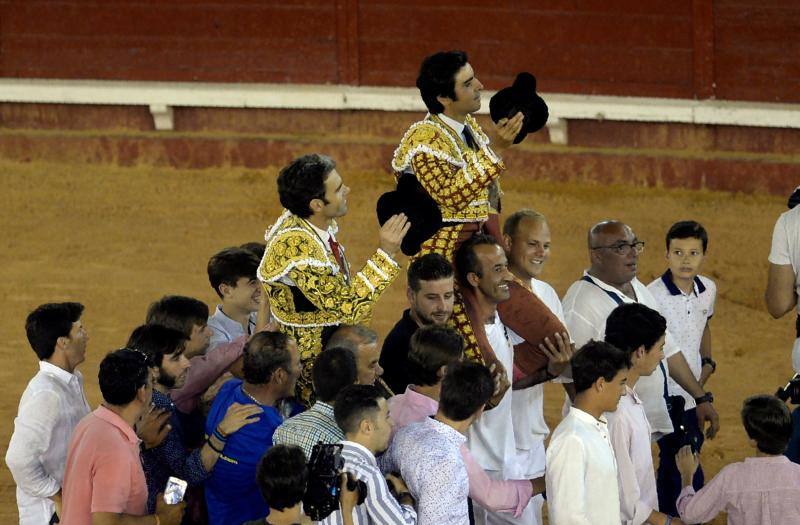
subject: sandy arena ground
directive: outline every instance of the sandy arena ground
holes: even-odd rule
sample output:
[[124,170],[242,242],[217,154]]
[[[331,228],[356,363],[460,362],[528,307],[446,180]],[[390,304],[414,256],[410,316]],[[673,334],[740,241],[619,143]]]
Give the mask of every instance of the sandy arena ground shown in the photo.
[[[238,169],[191,171],[146,169],[34,164],[1,164],[0,221],[2,228],[3,276],[0,288],[4,301],[0,317],[1,380],[7,386],[0,409],[0,452],[5,455],[20,394],[38,366],[24,335],[24,320],[29,311],[42,302],[74,300],[86,304],[84,322],[90,332],[88,359],[81,367],[92,407],[100,401],[96,377],[98,364],[105,353],[122,345],[132,329],[142,322],[147,304],[164,294],[194,295],[213,307],[217,300],[208,284],[205,267],[209,256],[223,247],[261,239],[265,229],[280,212],[274,181],[276,170],[248,171]],[[691,218],[703,222],[712,237],[705,273],[717,281],[719,294],[712,326],[717,373],[709,382],[722,422],[721,434],[703,448],[702,461],[708,476],[751,453],[738,419],[741,402],[747,395],[773,391],[791,375],[789,352],[794,333],[791,318],[773,322],[764,309],[763,298],[771,233],[775,218],[784,210],[785,197],[593,185],[544,183],[512,176],[506,176],[504,208],[512,211],[524,206],[534,207],[548,216],[553,236],[552,256],[543,276],[562,295],[587,265],[585,238],[588,225],[605,218],[622,219],[648,244],[642,258],[640,279],[647,283],[664,270],[663,235],[673,221]],[[351,185],[350,212],[341,222],[341,237],[353,265],[358,267],[378,244],[374,205],[377,196],[392,185],[387,173],[342,173],[346,184]],[[383,336],[405,308],[404,279],[394,284],[378,304],[373,325]],[[17,517],[13,480],[4,464],[0,471],[0,523],[11,523]],[[548,386],[547,414],[552,427],[556,424],[562,393]]]

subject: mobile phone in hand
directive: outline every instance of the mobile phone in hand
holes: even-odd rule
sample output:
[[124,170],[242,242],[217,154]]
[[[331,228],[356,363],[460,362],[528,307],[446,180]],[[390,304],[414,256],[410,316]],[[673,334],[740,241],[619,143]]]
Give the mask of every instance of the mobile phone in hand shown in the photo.
[[169,477],[163,496],[166,504],[176,504],[184,500],[183,499],[187,488],[187,482],[175,477]]

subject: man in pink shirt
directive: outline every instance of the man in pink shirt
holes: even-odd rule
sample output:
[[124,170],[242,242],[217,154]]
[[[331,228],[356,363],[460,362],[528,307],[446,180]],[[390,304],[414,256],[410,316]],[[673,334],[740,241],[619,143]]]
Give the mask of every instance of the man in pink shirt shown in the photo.
[[117,524],[146,525],[178,525],[182,520],[184,504],[168,505],[159,497],[154,515],[146,515],[147,487],[139,453],[139,441],[134,426],[150,405],[152,390],[152,379],[146,356],[141,352],[130,349],[121,349],[107,355],[100,364],[99,385],[104,401],[101,406],[81,420],[74,432],[69,445],[63,484],[63,523],[70,525],[94,525]]
[[[463,360],[463,341],[459,334],[452,329],[429,324],[417,330],[411,338],[408,359],[408,375],[412,382],[403,393],[389,399],[388,406],[395,430],[414,422],[421,421],[437,413],[442,380],[449,364]],[[467,469],[470,498],[485,508],[498,512],[509,512],[519,517],[531,498],[545,489],[543,477],[532,480],[498,480],[490,478],[473,457],[466,446],[461,446],[460,450]]]
[[792,433],[792,420],[787,406],[774,395],[755,395],[744,400],[741,417],[752,447],[756,449],[755,456],[724,467],[715,477],[696,493],[692,486],[692,478],[699,464],[697,456],[688,445],[682,448],[676,456],[677,467],[681,475],[683,488],[678,498],[677,507],[683,521],[688,524],[704,523],[713,519],[721,511],[727,512],[727,525],[795,525],[800,523],[800,465],[791,462],[783,455]]

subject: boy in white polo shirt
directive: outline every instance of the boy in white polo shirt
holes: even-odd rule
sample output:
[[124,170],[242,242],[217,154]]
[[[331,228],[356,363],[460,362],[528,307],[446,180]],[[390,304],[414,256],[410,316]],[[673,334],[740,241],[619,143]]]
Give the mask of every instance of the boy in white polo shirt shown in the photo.
[[[681,221],[672,225],[666,236],[668,270],[647,286],[659,305],[659,310],[667,320],[667,329],[674,337],[690,368],[702,386],[714,372],[716,365],[711,355],[711,335],[708,322],[713,315],[716,295],[716,285],[712,280],[699,274],[705,260],[708,243],[708,235],[704,227],[696,221]],[[682,422],[673,421],[673,428],[684,427],[685,433],[678,432],[665,436],[659,440],[660,457],[657,481],[660,510],[673,515],[677,514],[675,503],[680,492],[680,477],[674,458],[678,450],[689,441],[698,453],[705,438],[696,423],[695,407],[697,400],[687,393],[671,379],[668,386],[671,403],[684,403],[685,412]],[[697,491],[704,485],[703,470],[697,469],[694,480],[694,487]],[[679,417],[677,410],[671,410],[672,417]],[[706,389],[706,396],[714,397]]]
[[666,320],[656,311],[642,304],[632,303],[619,306],[607,317],[604,340],[630,355],[632,364],[627,377],[626,392],[621,398],[616,411],[607,414],[609,432],[617,463],[620,495],[622,525],[640,525],[647,523],[654,525],[675,525],[681,521],[659,511],[654,469],[651,451],[651,430],[641,401],[634,390],[639,377],[653,375],[663,359],[666,328]]

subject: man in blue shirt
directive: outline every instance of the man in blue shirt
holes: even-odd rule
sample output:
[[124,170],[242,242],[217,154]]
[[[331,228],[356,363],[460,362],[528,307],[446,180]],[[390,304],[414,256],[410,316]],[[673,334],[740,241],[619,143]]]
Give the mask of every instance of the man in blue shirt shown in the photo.
[[[233,379],[226,383],[217,394],[206,422],[206,434],[210,436],[223,439],[225,443],[224,450],[211,475],[206,482],[206,499],[210,525],[240,525],[247,521],[266,517],[269,511],[256,482],[256,471],[259,460],[271,446],[274,431],[284,420],[279,403],[292,394],[301,371],[299,354],[294,340],[281,332],[259,332],[253,336],[244,348],[243,359],[244,381]],[[235,434],[220,436],[215,433],[229,406],[233,403],[259,405],[263,411],[259,420],[242,428]]]

